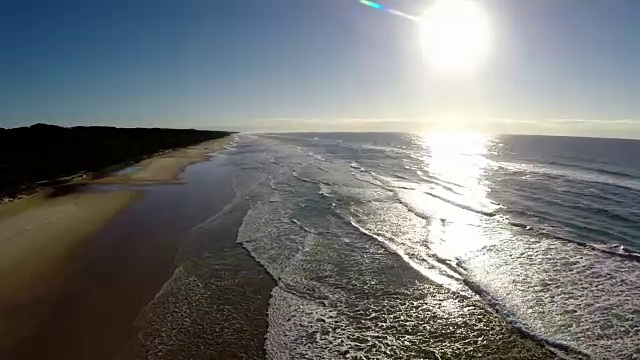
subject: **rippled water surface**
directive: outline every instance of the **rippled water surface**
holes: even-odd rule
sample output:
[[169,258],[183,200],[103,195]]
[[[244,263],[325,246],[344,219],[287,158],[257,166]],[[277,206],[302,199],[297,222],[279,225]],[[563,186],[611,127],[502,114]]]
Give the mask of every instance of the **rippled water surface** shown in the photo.
[[[266,357],[273,359],[456,359],[463,358],[496,359],[591,358],[640,359],[640,211],[640,143],[634,141],[579,138],[442,134],[335,133],[329,134],[239,135],[237,141],[215,161],[233,178],[234,203],[227,208],[246,207],[236,239],[276,282],[269,295]],[[182,252],[202,255],[214,248],[215,232],[209,224],[220,218],[216,215],[196,229],[198,241]]]

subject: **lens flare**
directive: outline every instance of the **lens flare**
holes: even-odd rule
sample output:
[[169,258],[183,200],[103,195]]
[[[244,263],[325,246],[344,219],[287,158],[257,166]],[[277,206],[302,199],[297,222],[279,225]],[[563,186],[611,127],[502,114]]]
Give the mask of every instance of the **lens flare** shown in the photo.
[[381,10],[384,9],[384,6],[374,2],[365,0],[359,0],[359,2],[367,6],[372,7],[372,8]]
[[371,1],[365,0],[359,0],[360,3],[375,9],[384,11],[390,14],[405,18],[410,20],[417,21],[419,20],[419,18],[405,13],[401,11],[393,9],[388,8],[380,4]]

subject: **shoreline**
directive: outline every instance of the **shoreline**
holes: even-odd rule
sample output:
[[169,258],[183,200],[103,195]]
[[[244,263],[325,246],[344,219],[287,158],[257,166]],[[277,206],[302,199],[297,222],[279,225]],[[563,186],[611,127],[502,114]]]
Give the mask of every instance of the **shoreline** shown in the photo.
[[[89,173],[80,173],[45,182],[52,184],[33,188],[11,197],[0,197],[0,219],[3,215],[3,209],[13,207],[22,207],[23,203],[32,203],[53,196],[60,196],[55,193],[60,189],[77,189],[92,185],[141,185],[180,184],[179,176],[190,165],[207,160],[215,154],[234,141],[234,133],[220,138],[210,140],[183,148],[165,151],[149,156],[137,162],[127,162],[111,166],[101,171]],[[136,168],[134,172],[125,170]],[[21,203],[21,205],[15,206],[16,203]]]
[[[248,202],[234,200],[213,216],[216,220],[204,227],[198,227],[187,241],[176,262],[175,271],[154,297],[142,310],[136,318],[129,340],[115,359],[120,360],[139,360],[147,358],[173,360],[204,360],[214,358],[235,358],[257,359],[266,358],[265,344],[268,331],[268,310],[273,288],[277,285],[276,281],[242,244],[235,242],[239,229],[249,208]],[[215,241],[211,241],[211,234],[215,234]]]
[[[171,151],[145,160],[135,165],[140,169],[132,174],[112,176],[94,181],[69,184],[70,188],[49,188],[27,197],[0,205],[0,315],[0,354],[7,358],[23,358],[37,342],[27,341],[34,336],[38,339],[40,326],[48,327],[51,316],[56,318],[61,306],[64,311],[69,311],[60,302],[85,296],[81,287],[91,286],[92,279],[82,274],[84,269],[93,267],[86,258],[90,250],[114,221],[126,217],[133,204],[137,204],[149,192],[142,190],[128,190],[127,185],[157,185],[182,183],[180,176],[188,166],[208,160],[232,141],[233,137],[229,136],[182,149]],[[148,271],[152,271],[154,266],[166,267],[162,259],[173,258],[176,249],[163,248],[166,244],[160,244],[160,248],[150,249],[134,244],[139,238],[117,245],[127,252],[133,246],[141,257],[146,250],[157,253],[158,265],[152,263]],[[101,191],[92,191],[91,186],[118,184],[126,187],[120,189]],[[154,278],[163,277],[166,271],[159,268]],[[172,264],[171,275],[177,264]],[[133,260],[131,267],[136,271],[135,265]],[[145,245],[151,240],[142,240]],[[47,331],[56,331],[55,326]],[[105,247],[105,252],[113,251]],[[61,334],[51,334],[55,338]],[[109,284],[116,287],[121,285]]]
[[[188,166],[208,160],[216,153],[222,150],[233,141],[233,135],[208,141],[182,149],[175,150],[160,154],[124,168],[111,175],[84,183],[84,184],[103,185],[148,185],[174,183],[181,183],[180,176]],[[129,171],[126,170],[136,168],[135,170]]]

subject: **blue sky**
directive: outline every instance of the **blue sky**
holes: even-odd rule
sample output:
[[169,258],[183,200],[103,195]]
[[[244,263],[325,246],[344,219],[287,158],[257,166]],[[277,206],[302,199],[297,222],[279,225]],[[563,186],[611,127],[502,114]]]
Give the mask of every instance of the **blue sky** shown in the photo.
[[[640,137],[640,3],[636,0],[478,0],[490,15],[495,35],[490,59],[470,78],[453,78],[432,73],[423,59],[416,23],[359,5],[356,0],[55,0],[0,0],[0,126],[11,127],[41,122],[65,125],[88,124],[219,128],[249,130],[389,130],[418,131],[440,126],[485,131]],[[385,5],[419,16],[432,0],[384,0]]]

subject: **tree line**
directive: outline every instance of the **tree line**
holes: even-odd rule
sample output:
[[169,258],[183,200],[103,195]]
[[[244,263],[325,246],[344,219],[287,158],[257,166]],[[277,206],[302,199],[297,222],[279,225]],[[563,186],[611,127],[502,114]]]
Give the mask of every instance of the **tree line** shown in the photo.
[[223,131],[207,131],[191,129],[135,128],[122,128],[99,126],[62,127],[44,124],[36,124],[31,126],[8,129],[0,128],[0,197],[12,197],[41,185],[50,185],[59,179],[83,173],[94,174],[115,166],[136,162],[162,151],[180,148],[229,135]]

